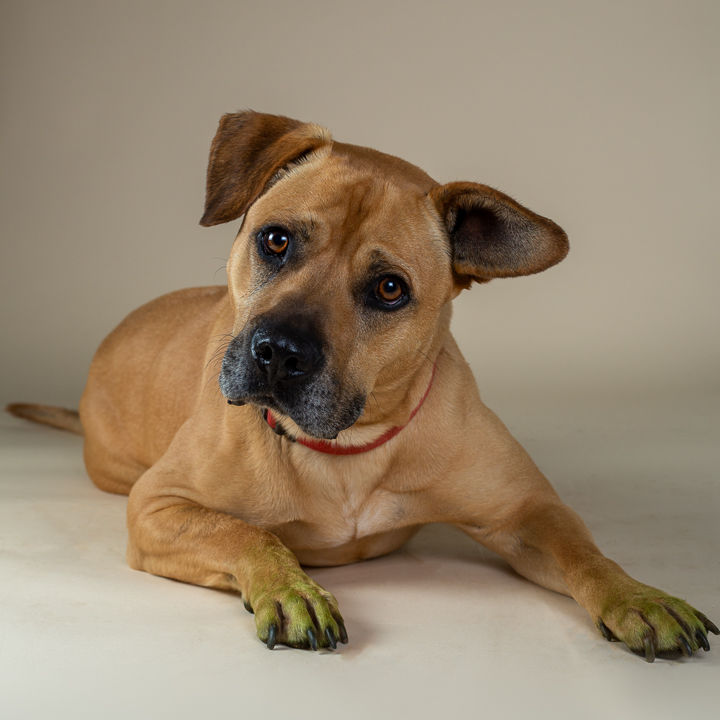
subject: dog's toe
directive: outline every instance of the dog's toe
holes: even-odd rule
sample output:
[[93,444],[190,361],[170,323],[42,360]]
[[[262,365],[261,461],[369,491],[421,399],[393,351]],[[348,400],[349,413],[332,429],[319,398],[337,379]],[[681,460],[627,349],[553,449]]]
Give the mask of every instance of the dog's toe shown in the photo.
[[607,607],[595,624],[606,640],[621,639],[636,654],[644,657],[647,662],[654,662],[656,657],[665,658],[692,657],[693,653],[701,648],[707,652],[710,648],[707,633],[717,629],[713,623],[683,600],[671,596],[656,589],[638,583],[633,593]]

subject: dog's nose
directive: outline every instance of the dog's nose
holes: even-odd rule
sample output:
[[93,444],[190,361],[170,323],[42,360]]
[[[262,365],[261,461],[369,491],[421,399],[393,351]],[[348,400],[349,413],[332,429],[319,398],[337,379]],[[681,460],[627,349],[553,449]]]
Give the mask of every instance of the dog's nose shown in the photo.
[[255,331],[251,343],[251,353],[260,371],[265,374],[271,387],[308,378],[320,366],[321,354],[318,342],[297,329],[286,326],[276,326],[269,328],[260,328]]

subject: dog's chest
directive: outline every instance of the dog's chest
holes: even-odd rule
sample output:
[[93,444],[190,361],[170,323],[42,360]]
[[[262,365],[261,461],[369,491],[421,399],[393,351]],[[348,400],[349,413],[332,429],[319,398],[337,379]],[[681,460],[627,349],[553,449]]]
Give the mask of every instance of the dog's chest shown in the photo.
[[408,493],[396,492],[386,481],[387,477],[384,473],[370,472],[362,468],[354,472],[340,471],[304,476],[286,495],[283,509],[273,517],[273,531],[283,535],[287,533],[298,536],[296,540],[307,547],[336,547],[369,537],[395,531],[406,524],[411,510]]
[[337,483],[333,488],[326,488],[323,499],[316,505],[317,509],[323,508],[321,514],[316,513],[314,508],[308,509],[307,503],[303,503],[308,521],[313,530],[317,540],[326,545],[340,545],[371,536],[395,530],[407,511],[402,496],[383,487],[368,488],[362,481],[355,483]]
[[369,493],[353,492],[327,499],[316,507],[322,512],[304,512],[304,520],[287,524],[275,530],[286,546],[294,552],[301,563],[320,566],[345,564],[383,555],[400,547],[413,535],[417,528],[407,524],[407,508],[402,496],[383,488],[378,488]]
[[358,491],[351,491],[339,499],[339,521],[335,528],[338,536],[337,540],[346,541],[356,539],[395,529],[405,513],[405,509],[402,497],[383,488],[378,488],[369,493]]

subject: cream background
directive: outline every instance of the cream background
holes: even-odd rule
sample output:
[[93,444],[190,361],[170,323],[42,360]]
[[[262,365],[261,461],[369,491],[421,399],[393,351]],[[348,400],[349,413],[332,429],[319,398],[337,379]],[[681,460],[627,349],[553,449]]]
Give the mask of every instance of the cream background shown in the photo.
[[[0,332],[0,402],[23,400],[76,406],[92,354],[100,341],[130,310],[155,296],[185,286],[223,282],[223,265],[238,225],[200,228],[208,148],[221,114],[249,107],[325,124],[342,141],[369,145],[417,163],[441,182],[464,179],[489,183],[559,223],[570,235],[571,253],[561,265],[535,277],[497,281],[463,294],[457,304],[453,328],[486,397],[551,478],[565,500],[582,513],[603,548],[637,576],[686,597],[719,623],[720,393],[719,283],[720,171],[720,5],[715,0],[352,2],[326,0],[243,2],[5,0],[0,7]],[[122,561],[124,498],[101,494],[83,476],[78,439],[4,418],[0,426],[0,698],[14,717],[191,717],[210,710],[256,717],[338,715],[342,717],[426,717],[461,713],[549,717],[667,717],[714,706],[708,695],[717,683],[720,643],[690,661],[649,665],[599,640],[580,607],[507,573],[489,554],[442,529],[431,528],[399,555],[317,575],[340,599],[355,643],[334,656],[265,651],[252,637],[252,622],[235,598],[130,572]]]
[[97,2],[3,2],[1,27],[2,117],[2,213],[0,282],[3,344],[0,399],[76,404],[92,353],[106,333],[134,307],[162,293],[185,286],[223,282],[223,265],[238,225],[200,228],[207,155],[219,116],[249,107],[325,124],[340,140],[373,146],[419,164],[441,182],[464,178],[492,184],[566,228],[572,253],[560,266],[536,277],[495,282],[465,294],[456,309],[455,332],[484,386],[565,388],[718,385],[720,283],[716,282],[720,256],[720,95],[718,88],[720,4],[696,1],[508,2],[333,2],[322,0],[303,2]]

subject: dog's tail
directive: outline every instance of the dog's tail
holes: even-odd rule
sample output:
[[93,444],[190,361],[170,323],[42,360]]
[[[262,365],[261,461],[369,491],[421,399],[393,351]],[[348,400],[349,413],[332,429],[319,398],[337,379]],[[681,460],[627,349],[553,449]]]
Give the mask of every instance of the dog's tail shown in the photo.
[[47,425],[81,435],[85,434],[77,411],[58,407],[36,404],[14,403],[6,406],[6,411],[14,416],[22,418],[38,423]]

